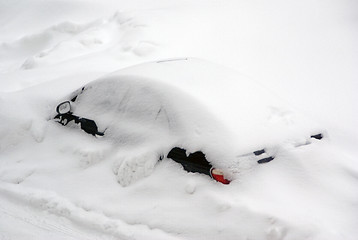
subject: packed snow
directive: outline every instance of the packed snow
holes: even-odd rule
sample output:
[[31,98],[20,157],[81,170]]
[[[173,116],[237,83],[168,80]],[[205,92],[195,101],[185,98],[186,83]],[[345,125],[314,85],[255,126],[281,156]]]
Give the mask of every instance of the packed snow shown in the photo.
[[[357,70],[358,56],[357,3],[350,1],[260,1],[220,1],[216,0],[182,1],[159,0],[149,3],[143,0],[69,1],[2,1],[0,8],[0,239],[315,239],[358,239],[358,173],[357,160],[358,124]],[[180,164],[165,157],[173,146],[185,147],[189,152],[202,150],[213,165],[223,169],[232,182],[226,186],[205,175],[185,172]],[[75,114],[96,120],[105,137],[94,137],[73,126],[62,126],[53,120],[57,104],[69,99],[72,93],[85,85],[86,89],[73,106]],[[276,159],[266,164],[257,164],[248,153],[263,148]],[[323,133],[323,140],[312,139],[309,135]]]

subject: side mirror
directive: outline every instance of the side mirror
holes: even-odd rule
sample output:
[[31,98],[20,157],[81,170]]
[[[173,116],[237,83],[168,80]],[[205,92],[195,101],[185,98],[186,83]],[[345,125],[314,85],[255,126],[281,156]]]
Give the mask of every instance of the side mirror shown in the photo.
[[70,112],[71,110],[71,105],[69,101],[65,101],[67,102],[60,103],[57,107],[56,109],[57,113],[61,114],[65,114]]

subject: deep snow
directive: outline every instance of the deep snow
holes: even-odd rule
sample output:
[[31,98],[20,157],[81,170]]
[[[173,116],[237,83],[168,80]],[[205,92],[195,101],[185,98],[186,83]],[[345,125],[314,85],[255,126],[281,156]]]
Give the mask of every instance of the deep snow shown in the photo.
[[[145,1],[30,1],[0,1],[0,191],[0,239],[297,239],[356,239],[358,222],[358,204],[357,129],[358,115],[356,90],[357,62],[357,4],[352,1],[216,1],[174,1],[160,0],[150,4]],[[181,77],[187,79],[183,71],[173,77],[171,72],[152,66],[139,68],[137,75],[145,78],[148,74],[160,81],[172,76],[173,82],[171,87],[195,98],[196,102],[204,104],[217,121],[240,135],[240,139],[228,137],[232,133],[219,136],[234,141],[224,145],[235,145],[240,153],[276,141],[271,131],[275,131],[287,140],[271,146],[276,155],[275,161],[252,167],[245,158],[240,161],[242,168],[236,172],[230,185],[225,186],[199,174],[185,173],[178,164],[170,161],[154,162],[153,143],[115,148],[107,142],[49,121],[57,104],[72,91],[91,81],[121,69],[118,73],[124,75],[136,69],[128,66],[173,57],[192,57],[205,59],[233,69],[226,72],[226,76],[245,76],[246,86],[253,84],[261,89],[254,102],[237,103],[241,109],[234,112],[242,122],[236,125],[228,116],[229,103],[216,106],[215,97],[232,104],[234,94],[219,91],[209,102],[208,94],[221,85],[214,81],[208,84],[207,78],[217,79],[215,66],[206,70],[199,64],[188,70],[190,74],[200,71],[202,76],[191,82],[193,88],[182,88],[176,82]],[[286,135],[287,131],[281,128],[266,128],[273,122],[291,125],[295,130],[313,126],[326,133],[326,138],[298,148],[293,147],[305,132],[298,132],[299,139]],[[271,108],[271,119],[263,118],[265,112],[252,113],[260,122],[251,121],[249,115],[239,118],[242,112],[272,101],[280,106]],[[294,116],[307,116],[308,123],[300,127]],[[258,125],[263,129],[256,132],[250,129]],[[210,149],[212,156],[221,155],[218,151]],[[140,174],[125,174],[132,171]]]

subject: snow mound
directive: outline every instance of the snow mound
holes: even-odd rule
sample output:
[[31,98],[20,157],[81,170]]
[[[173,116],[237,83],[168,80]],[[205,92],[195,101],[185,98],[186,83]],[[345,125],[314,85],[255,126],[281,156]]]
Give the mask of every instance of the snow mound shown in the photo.
[[154,168],[158,162],[159,157],[157,153],[149,152],[147,153],[142,153],[138,156],[133,156],[133,154],[129,155],[123,155],[122,153],[117,157],[115,159],[113,166],[113,172],[116,176],[118,182],[123,186],[128,186],[136,181],[148,176],[154,171]]
[[[260,84],[244,75],[227,68],[202,60],[192,58],[176,59],[142,64],[121,70],[105,78],[119,81],[138,82],[142,79],[141,84],[150,86],[156,92],[161,94],[163,106],[167,106],[165,109],[170,119],[182,123],[182,127],[176,130],[176,134],[186,135],[188,143],[184,144],[190,151],[205,150],[213,160],[226,157],[224,152],[230,152],[229,154],[239,155],[266,147],[275,146],[288,141],[304,141],[312,134],[322,131],[316,122],[302,114],[279,97]],[[156,102],[151,105],[156,107],[158,113],[160,108]],[[132,99],[140,99],[143,94]],[[220,151],[220,156],[214,153]],[[233,160],[233,155],[227,157]],[[235,149],[232,153],[229,149]],[[144,102],[149,101],[144,98]]]
[[[252,80],[231,70],[199,59],[186,58],[147,63],[121,70],[105,76],[82,87],[61,101],[75,100],[71,102],[73,115],[91,119],[96,122],[100,132],[105,132],[103,139],[97,140],[110,143],[113,149],[126,149],[117,153],[111,153],[114,162],[113,171],[119,183],[126,186],[150,174],[160,157],[165,157],[172,147],[181,147],[191,153],[202,150],[214,167],[225,169],[227,176],[234,179],[255,167],[256,161],[249,158],[242,158],[243,154],[266,148],[272,156],[276,156],[280,146],[287,144],[298,145],[306,144],[313,133],[319,132],[317,125]],[[94,155],[96,159],[101,159],[103,155]],[[85,165],[97,161],[89,159]],[[71,124],[72,127],[79,128],[77,124]]]
[[148,40],[144,40],[142,36],[146,26],[138,22],[127,14],[116,12],[113,16],[96,20],[86,23],[76,23],[68,21],[57,24],[46,29],[39,33],[22,37],[22,38],[13,42],[0,44],[0,71],[4,72],[16,68],[21,64],[21,69],[28,69],[60,63],[76,58],[83,57],[90,54],[95,54],[101,52],[109,52],[118,56],[144,56],[149,54],[155,50],[156,46],[154,42]]

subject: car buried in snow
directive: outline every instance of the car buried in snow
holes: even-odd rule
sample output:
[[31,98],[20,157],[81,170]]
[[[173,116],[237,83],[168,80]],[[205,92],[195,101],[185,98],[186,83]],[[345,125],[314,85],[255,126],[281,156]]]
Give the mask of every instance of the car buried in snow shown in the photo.
[[323,135],[319,133],[315,124],[296,112],[282,100],[253,80],[230,69],[200,59],[185,58],[146,63],[123,69],[91,82],[64,98],[57,107],[53,118],[60,124],[79,128],[90,135],[112,142],[116,147],[133,149],[147,147],[157,154],[157,160],[171,159],[181,164],[186,171],[205,174],[222,183],[227,184],[241,171],[240,162],[249,160],[255,164],[270,162],[275,156],[274,147],[290,139],[296,139],[297,145],[308,144],[311,138],[321,139]]

